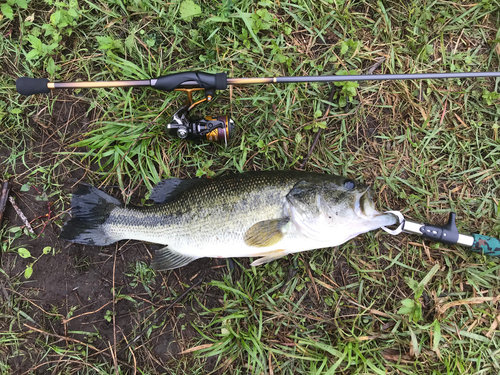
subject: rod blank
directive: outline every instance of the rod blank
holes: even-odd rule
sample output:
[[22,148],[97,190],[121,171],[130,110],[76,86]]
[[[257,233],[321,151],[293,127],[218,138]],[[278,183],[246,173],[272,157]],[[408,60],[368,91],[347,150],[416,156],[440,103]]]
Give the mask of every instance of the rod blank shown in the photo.
[[468,73],[428,73],[406,74],[391,74],[369,75],[339,75],[317,76],[287,77],[263,78],[228,78],[228,85],[242,85],[251,84],[274,83],[296,83],[319,82],[331,82],[354,81],[366,81],[373,80],[377,81],[386,80],[404,80],[441,79],[464,78],[493,77],[500,77],[500,72],[472,72]]

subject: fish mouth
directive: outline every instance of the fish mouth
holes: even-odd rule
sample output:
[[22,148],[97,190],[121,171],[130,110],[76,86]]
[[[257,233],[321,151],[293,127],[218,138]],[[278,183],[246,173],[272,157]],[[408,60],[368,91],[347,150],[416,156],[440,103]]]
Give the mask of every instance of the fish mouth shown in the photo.
[[381,214],[380,212],[375,209],[375,205],[373,201],[374,192],[371,187],[367,187],[364,191],[359,194],[356,199],[355,209],[355,213],[362,218],[372,218]]

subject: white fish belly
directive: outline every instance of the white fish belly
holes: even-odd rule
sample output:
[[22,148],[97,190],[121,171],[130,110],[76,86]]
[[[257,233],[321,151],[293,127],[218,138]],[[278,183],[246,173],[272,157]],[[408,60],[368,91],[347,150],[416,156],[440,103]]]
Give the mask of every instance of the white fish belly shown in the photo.
[[259,257],[278,250],[284,250],[285,254],[293,253],[337,246],[349,240],[354,235],[346,235],[346,228],[339,228],[339,230],[330,232],[332,236],[326,241],[321,241],[305,236],[291,224],[291,227],[281,240],[277,243],[271,246],[262,247],[248,246],[244,241],[244,234],[249,226],[236,231],[225,231],[221,228],[214,228],[212,232],[200,231],[192,233],[177,233],[173,235],[172,230],[167,228],[152,232],[150,228],[144,231],[138,231],[136,227],[133,232],[128,234],[127,238],[132,238],[138,240],[168,245],[168,248],[184,255],[197,258],[206,257],[226,258],[231,257]]

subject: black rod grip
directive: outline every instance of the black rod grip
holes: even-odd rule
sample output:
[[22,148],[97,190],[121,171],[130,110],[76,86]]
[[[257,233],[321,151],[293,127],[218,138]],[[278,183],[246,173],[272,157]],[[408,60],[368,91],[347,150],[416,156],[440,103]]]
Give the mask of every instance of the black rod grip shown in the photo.
[[49,80],[45,78],[39,78],[21,77],[16,80],[16,89],[19,94],[27,96],[35,94],[45,93],[49,93],[50,89],[48,87]]
[[214,74],[199,72],[181,72],[159,77],[155,79],[151,79],[151,86],[159,90],[166,91],[172,91],[177,88],[181,88],[184,86],[190,86],[197,87],[209,90],[225,90],[227,87],[227,77],[226,73],[218,73]]

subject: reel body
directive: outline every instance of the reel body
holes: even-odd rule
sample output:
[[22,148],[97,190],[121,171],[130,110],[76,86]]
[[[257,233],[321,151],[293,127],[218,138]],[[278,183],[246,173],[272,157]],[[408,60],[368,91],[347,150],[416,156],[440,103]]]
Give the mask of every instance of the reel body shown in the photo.
[[[166,125],[166,132],[172,136],[176,136],[182,139],[199,139],[211,141],[220,141],[224,140],[227,145],[230,134],[234,128],[234,121],[226,115],[212,117],[210,116],[191,118],[189,112],[198,105],[204,102],[211,102],[215,94],[215,88],[193,87],[190,88],[175,88],[174,91],[181,91],[186,93],[187,97],[185,105],[178,110],[173,116],[172,123]],[[203,99],[193,102],[193,92],[203,90],[205,95]]]
[[226,115],[211,117],[213,116],[207,116],[204,118],[191,118],[189,114],[189,109],[192,107],[186,105],[179,109],[173,116],[172,123],[166,125],[165,131],[172,136],[176,136],[182,139],[201,139],[211,141],[224,141],[227,143],[230,135],[234,128],[234,121]]

